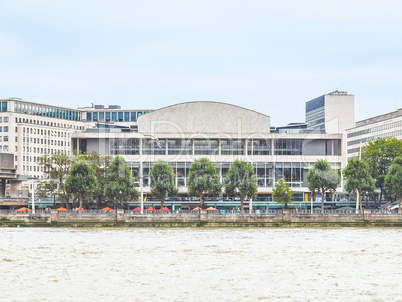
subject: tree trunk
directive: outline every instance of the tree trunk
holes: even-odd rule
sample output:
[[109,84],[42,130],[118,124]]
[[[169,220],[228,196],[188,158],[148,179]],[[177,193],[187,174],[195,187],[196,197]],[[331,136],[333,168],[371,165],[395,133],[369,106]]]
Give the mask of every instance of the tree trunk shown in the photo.
[[321,214],[325,213],[324,212],[324,206],[325,192],[324,188],[322,188],[322,195],[321,210]]
[[164,208],[165,204],[166,195],[167,195],[165,192],[163,195],[162,193],[161,200],[161,210]]
[[204,207],[204,195],[203,192],[200,196],[200,206],[202,210]]
[[241,195],[240,200],[241,198],[241,206],[240,210],[241,214],[244,214],[244,199],[245,199],[244,195]]
[[360,191],[359,194],[359,203],[360,213],[363,213],[362,200],[362,195]]
[[82,194],[80,194],[79,197],[80,202],[79,205],[79,210],[81,213],[82,209],[83,203],[82,197]]
[[380,194],[379,201],[380,205],[382,200],[383,191],[384,190],[380,189]]

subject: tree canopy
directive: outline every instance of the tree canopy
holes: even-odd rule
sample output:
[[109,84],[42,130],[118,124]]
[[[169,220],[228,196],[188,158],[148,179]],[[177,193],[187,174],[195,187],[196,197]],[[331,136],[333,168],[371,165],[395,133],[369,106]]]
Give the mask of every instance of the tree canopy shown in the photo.
[[285,204],[286,207],[288,203],[292,203],[292,199],[294,192],[283,178],[281,178],[278,182],[273,189],[273,193],[272,193],[275,202]]
[[394,137],[386,137],[384,138],[379,138],[374,141],[369,141],[366,145],[362,147],[362,159],[369,165],[371,174],[375,181],[376,188],[380,188],[380,193],[379,202],[381,202],[383,195],[385,191],[385,178],[388,172],[388,170],[393,160],[398,156],[402,156],[402,141]]
[[164,206],[164,202],[168,194],[173,195],[173,196],[177,194],[178,190],[175,183],[176,181],[176,177],[172,167],[165,162],[160,160],[153,165],[150,171],[150,187],[152,196],[157,199],[160,199],[161,203],[161,210]]
[[241,201],[241,213],[245,212],[244,211],[244,201],[247,195],[250,199],[255,199],[257,191],[257,178],[254,171],[253,166],[249,163],[240,160],[236,160],[232,165],[228,171],[226,175],[225,182],[225,190],[226,194],[234,196],[239,197]]
[[399,156],[395,158],[390,167],[388,173],[385,178],[385,185],[387,189],[398,201],[399,206],[398,207],[398,213],[401,214],[401,210],[402,190],[402,157],[400,156]]
[[191,196],[200,198],[200,206],[204,208],[204,201],[206,197],[211,196],[216,196],[220,194],[222,190],[222,186],[220,182],[220,178],[218,174],[215,165],[206,158],[201,158],[193,161],[189,169],[188,189],[190,197]]
[[313,166],[307,174],[308,187],[310,191],[314,194],[316,192],[321,192],[322,196],[321,210],[323,214],[325,195],[326,191],[334,192],[339,184],[340,182],[340,178],[337,172],[332,169],[330,164],[325,160],[317,160]]
[[105,192],[108,199],[113,201],[117,205],[124,207],[129,200],[132,200],[138,197],[138,192],[135,187],[135,179],[132,174],[126,162],[123,157],[116,155],[111,161],[107,169],[106,176]]
[[82,210],[83,202],[83,198],[86,196],[90,196],[95,188],[97,184],[97,180],[95,176],[95,173],[93,169],[86,161],[82,160],[78,160],[72,165],[65,183],[65,190],[69,193],[71,193],[76,196],[79,200],[80,205],[79,206]]
[[88,154],[86,153],[80,155],[79,158],[87,161],[91,166],[94,170],[97,181],[97,185],[93,192],[93,199],[96,200],[98,208],[101,208],[101,203],[105,201],[106,177],[107,169],[112,158],[112,156],[108,155],[98,154],[97,152],[93,152]]
[[360,211],[362,211],[362,197],[365,192],[372,192],[375,188],[375,183],[370,173],[369,165],[363,161],[356,158],[348,160],[348,164],[343,171],[344,175],[346,179],[346,191],[353,193],[359,192],[359,197]]
[[39,157],[38,158],[38,163],[42,168],[46,179],[39,181],[40,187],[39,192],[38,192],[40,196],[46,196],[50,192],[58,195],[66,204],[66,208],[69,209],[69,201],[70,195],[65,189],[64,185],[67,177],[68,177],[70,168],[75,159],[75,155],[64,153],[60,153],[48,154],[46,153]]

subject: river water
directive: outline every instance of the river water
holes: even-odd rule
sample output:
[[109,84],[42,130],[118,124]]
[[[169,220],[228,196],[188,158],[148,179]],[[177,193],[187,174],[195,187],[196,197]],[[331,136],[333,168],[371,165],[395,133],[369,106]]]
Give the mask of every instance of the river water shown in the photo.
[[402,301],[402,229],[355,229],[351,228],[329,229],[203,229],[189,228],[167,229],[105,229],[1,228],[0,233],[0,301],[348,301]]

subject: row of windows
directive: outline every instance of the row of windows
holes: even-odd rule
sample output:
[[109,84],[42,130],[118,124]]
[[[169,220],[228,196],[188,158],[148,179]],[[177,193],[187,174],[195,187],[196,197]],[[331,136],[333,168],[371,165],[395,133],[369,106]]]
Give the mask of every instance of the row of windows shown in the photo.
[[[251,140],[247,140],[247,154],[245,149],[246,140],[214,139],[207,140],[199,139],[161,139],[157,142],[151,139],[144,139],[142,142],[142,154],[147,155],[175,155],[179,154],[186,155],[270,155],[303,155],[303,150],[311,143],[315,144],[315,140],[291,139],[278,139],[274,140],[274,149],[272,153],[272,140],[255,139]],[[134,138],[128,139],[110,139],[110,146],[111,154],[132,155],[140,155],[140,139]],[[341,147],[340,140],[319,140],[324,143],[317,147],[308,148],[306,155],[341,155]]]
[[87,112],[86,115],[86,121],[89,122],[111,122],[109,121],[116,122],[116,121],[123,122],[136,122],[138,117],[149,112],[145,111],[131,111],[107,112],[101,111],[103,112]]
[[14,101],[14,111],[18,113],[28,114],[47,117],[62,119],[76,121],[81,121],[81,112],[79,111],[63,109],[55,107],[50,106],[46,106]]
[[3,126],[5,127],[0,126],[0,132],[8,132],[9,131],[9,127],[7,126]]
[[45,144],[59,146],[67,145],[67,142],[65,142],[58,140],[43,139],[35,138],[27,138],[24,135],[23,139],[23,143],[28,142],[28,143],[41,144]]
[[398,131],[394,131],[383,134],[376,135],[364,138],[351,141],[348,142],[347,145],[350,146],[358,144],[363,144],[374,140],[378,138],[391,137],[397,137],[402,135],[402,130],[396,130]]
[[347,138],[364,135],[366,134],[373,133],[381,131],[395,128],[400,127],[402,126],[402,121],[398,121],[396,122],[390,123],[383,125],[370,128],[358,131],[357,131],[347,134]]
[[23,133],[32,134],[36,134],[53,136],[62,137],[70,137],[70,133],[57,131],[51,130],[47,130],[32,128],[27,128],[23,127]]
[[[296,187],[307,186],[306,174],[310,168],[314,163],[296,162],[275,162],[263,162],[255,163],[254,161],[253,165],[259,187],[272,187],[280,178],[284,178],[288,182],[291,187]],[[176,185],[180,187],[187,187],[189,170],[192,162],[169,162],[168,164],[172,167],[176,176]],[[224,182],[225,177],[232,163],[222,162],[213,162],[221,179]],[[143,162],[143,182],[144,186],[148,186],[150,181],[149,178],[149,172],[154,162]],[[137,181],[141,175],[140,174],[140,164],[136,162],[127,162],[131,170]],[[340,163],[331,163],[332,167],[340,173]]]
[[0,117],[0,123],[3,122],[3,119],[5,123],[8,122],[9,122],[9,118],[7,116],[5,117]]
[[[67,128],[71,128],[80,130],[84,130],[84,128],[83,126],[73,125],[66,124],[53,122],[36,120],[21,118],[15,118],[15,122],[18,123],[27,123],[41,125],[55,127]],[[8,121],[8,117],[6,117],[4,117],[4,121],[7,118],[7,122]],[[1,116],[0,118],[0,123],[1,121]]]
[[0,142],[4,142],[2,141],[7,142],[9,141],[9,137],[7,136],[0,136]]

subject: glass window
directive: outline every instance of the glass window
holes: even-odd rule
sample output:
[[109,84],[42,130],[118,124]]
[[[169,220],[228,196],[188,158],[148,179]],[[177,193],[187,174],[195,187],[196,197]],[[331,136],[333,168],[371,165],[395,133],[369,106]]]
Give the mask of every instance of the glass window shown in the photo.
[[170,139],[168,141],[168,153],[169,155],[182,154],[192,154],[192,141],[190,140]]
[[136,112],[131,112],[131,120],[132,122],[136,122],[137,118],[136,117]]
[[9,120],[9,118],[8,117],[4,117],[4,122],[8,122]]
[[137,118],[143,114],[143,112],[137,112]]
[[123,121],[123,112],[118,112],[118,121]]
[[104,116],[104,112],[99,112],[99,121],[103,121],[101,122],[105,121]]
[[8,126],[4,126],[4,132],[8,132]]
[[87,115],[87,120],[88,122],[92,122],[92,113],[88,112]]
[[218,140],[214,139],[210,140],[196,139],[194,141],[194,154],[197,155],[218,155],[219,151],[218,144]]
[[8,142],[8,136],[4,136],[3,138],[4,142]]
[[8,110],[8,102],[2,102],[2,112],[7,112]]
[[130,121],[130,113],[128,112],[124,112],[124,121],[126,122]]
[[117,121],[117,112],[112,112],[112,121]]
[[110,120],[110,116],[111,118],[110,113],[111,112],[106,112],[106,122],[109,122]]
[[1,128],[4,128],[0,126],[0,131],[1,133],[3,129]]
[[99,113],[95,112],[93,114],[93,120],[94,122],[98,121],[98,114]]

